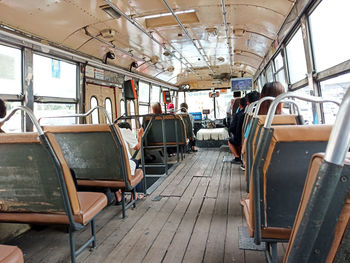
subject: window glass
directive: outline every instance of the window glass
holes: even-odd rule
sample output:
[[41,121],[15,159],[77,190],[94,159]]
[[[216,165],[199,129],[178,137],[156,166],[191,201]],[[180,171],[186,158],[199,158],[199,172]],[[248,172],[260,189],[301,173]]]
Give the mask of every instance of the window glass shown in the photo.
[[[21,130],[22,124],[21,111],[17,111],[14,116],[10,117],[12,118],[6,122],[1,128],[2,129],[6,132],[9,133],[17,132],[21,132],[22,128]],[[21,102],[6,102],[7,112],[8,115],[15,107],[21,106]]]
[[185,92],[178,92],[178,108],[180,108],[181,103],[185,102]]
[[148,83],[142,82],[140,80],[139,85],[139,101],[142,102],[147,102],[148,104],[149,100],[149,90],[150,88]]
[[291,85],[292,84],[305,78],[306,76],[307,71],[305,54],[304,50],[302,34],[300,27],[299,29],[288,44],[286,48],[289,71]]
[[316,8],[310,16],[309,18],[315,63],[317,71],[321,71],[328,68],[350,59],[350,50],[349,45],[350,41],[349,26],[349,20],[350,0],[323,0]]
[[144,115],[149,113],[149,106],[145,105],[140,105],[139,108],[139,113],[140,115]]
[[[341,102],[345,93],[350,86],[350,73],[343,75],[324,81],[320,82],[321,86],[322,97],[328,99],[337,100],[335,101]],[[325,123],[329,124],[333,124],[335,120],[339,107],[333,103],[324,103],[323,106],[324,113],[325,119]]]
[[286,91],[288,87],[286,82],[284,70],[282,69],[277,73],[276,74],[276,81],[279,81],[284,87]]
[[191,112],[202,112],[203,109],[210,109],[210,113],[207,118],[214,119],[214,106],[213,99],[209,97],[209,91],[197,91],[195,92],[187,92],[186,97],[186,101],[188,105],[188,111]]
[[273,76],[272,66],[270,65],[266,70],[266,74],[267,82],[272,82],[274,81]]
[[[76,105],[74,104],[70,104],[50,103],[34,103],[34,113],[37,119],[39,119],[43,117],[56,116],[61,116],[75,114],[76,112]],[[67,125],[76,124],[76,118],[72,117],[74,118],[52,118],[44,119],[40,120],[40,125]]]
[[283,67],[284,66],[283,62],[283,58],[281,52],[279,52],[279,53],[274,60],[275,66],[276,71],[277,71]]
[[222,119],[226,118],[226,111],[229,104],[231,104],[231,99],[233,99],[233,92],[229,90],[226,91],[228,92],[221,92],[220,90],[220,96],[215,99],[216,105],[216,118],[218,119]]
[[[135,105],[133,100],[131,100],[129,101],[130,111],[130,115],[135,115]],[[133,117],[133,119],[131,119],[132,129],[135,130],[136,130],[136,121]]]
[[[112,103],[110,98],[106,98],[105,103],[105,107],[109,117],[110,117],[111,121],[113,121],[113,116]],[[106,123],[108,123],[107,119],[106,118]]]
[[125,113],[125,105],[124,100],[121,100],[120,103],[120,116],[124,115]]
[[76,98],[76,65],[46,57],[34,54],[33,59],[33,85],[34,95],[39,96],[59,97],[66,98]]
[[21,50],[0,45],[0,94],[20,94],[22,89],[21,86]]
[[[312,124],[313,122],[313,116],[312,103],[296,99],[296,102],[299,107],[300,113],[303,117],[306,124]],[[304,87],[306,88],[299,89],[293,92],[296,94],[299,95],[310,95],[310,91],[309,87]]]
[[151,97],[150,101],[151,99],[151,103],[160,102],[160,87],[155,85],[152,85]]
[[[92,124],[98,124],[99,122],[99,110],[94,110],[92,114],[91,113],[92,120]],[[91,97],[90,102],[90,109],[92,109],[97,106],[98,106],[98,102],[96,98],[97,97]]]

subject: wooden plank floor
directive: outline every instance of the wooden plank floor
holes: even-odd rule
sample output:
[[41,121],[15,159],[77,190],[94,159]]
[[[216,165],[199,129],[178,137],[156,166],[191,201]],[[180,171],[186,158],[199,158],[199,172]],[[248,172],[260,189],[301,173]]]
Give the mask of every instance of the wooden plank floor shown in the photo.
[[[92,251],[86,250],[78,257],[78,262],[188,262],[207,262],[211,263],[222,262],[254,263],[265,262],[264,252],[246,251],[238,249],[238,227],[245,225],[240,200],[246,195],[244,189],[244,176],[239,166],[228,163],[223,163],[224,156],[229,155],[228,151],[217,149],[202,149],[197,153],[189,154],[152,194],[138,203],[136,209],[128,210],[126,219],[121,219],[121,210],[119,206],[109,206],[96,219],[98,248]],[[70,262],[68,235],[64,227],[54,226],[31,230],[10,243],[19,246],[24,252],[25,262]],[[86,228],[77,234],[77,245],[89,237],[90,229]],[[280,257],[278,262],[282,262],[285,246],[279,245],[279,251]]]

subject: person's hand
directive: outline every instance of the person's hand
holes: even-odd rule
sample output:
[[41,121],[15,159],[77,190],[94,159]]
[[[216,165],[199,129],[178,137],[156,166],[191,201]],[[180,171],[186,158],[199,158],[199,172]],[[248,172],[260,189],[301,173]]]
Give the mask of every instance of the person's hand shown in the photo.
[[139,138],[142,137],[143,133],[144,133],[144,129],[142,128],[138,130],[137,133]]

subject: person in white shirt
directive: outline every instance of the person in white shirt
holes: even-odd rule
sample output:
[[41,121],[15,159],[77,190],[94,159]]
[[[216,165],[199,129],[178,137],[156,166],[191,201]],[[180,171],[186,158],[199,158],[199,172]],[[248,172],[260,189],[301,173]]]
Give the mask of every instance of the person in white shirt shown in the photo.
[[[137,137],[136,137],[131,128],[130,124],[127,122],[121,122],[119,123],[118,123],[124,144],[125,144],[128,157],[130,166],[131,174],[133,177],[135,174],[135,170],[138,169],[139,165],[139,161],[136,159],[132,158],[129,148],[135,150],[139,150],[141,146],[141,139],[144,132],[143,128],[139,129],[137,132]],[[117,201],[119,202],[121,199],[121,195],[117,194]],[[138,194],[138,199],[140,199],[140,194]],[[136,185],[136,191],[139,189]],[[116,192],[119,193],[121,192]]]

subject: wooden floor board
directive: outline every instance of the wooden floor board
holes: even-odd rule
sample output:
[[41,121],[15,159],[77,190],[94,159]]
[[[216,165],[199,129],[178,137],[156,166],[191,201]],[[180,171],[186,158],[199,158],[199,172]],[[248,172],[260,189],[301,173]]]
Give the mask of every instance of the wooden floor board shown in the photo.
[[[198,153],[189,154],[156,189],[153,193],[137,203],[137,208],[128,210],[126,219],[121,219],[120,207],[114,206],[108,207],[97,216],[96,221],[98,248],[91,251],[87,249],[78,257],[78,263],[113,262],[147,263],[176,262],[205,262],[214,263],[218,262],[253,263],[265,262],[265,257],[263,252],[240,250],[238,246],[239,239],[238,226],[246,226],[240,200],[246,197],[244,175],[237,164],[223,163],[223,158],[231,154],[220,149],[200,149]],[[20,247],[24,253],[25,262],[70,262],[69,237],[64,227],[47,227],[42,230],[31,230],[10,243]],[[88,238],[91,228],[87,228],[77,233],[77,245]],[[279,257],[281,263],[287,245],[281,243],[278,247]]]

